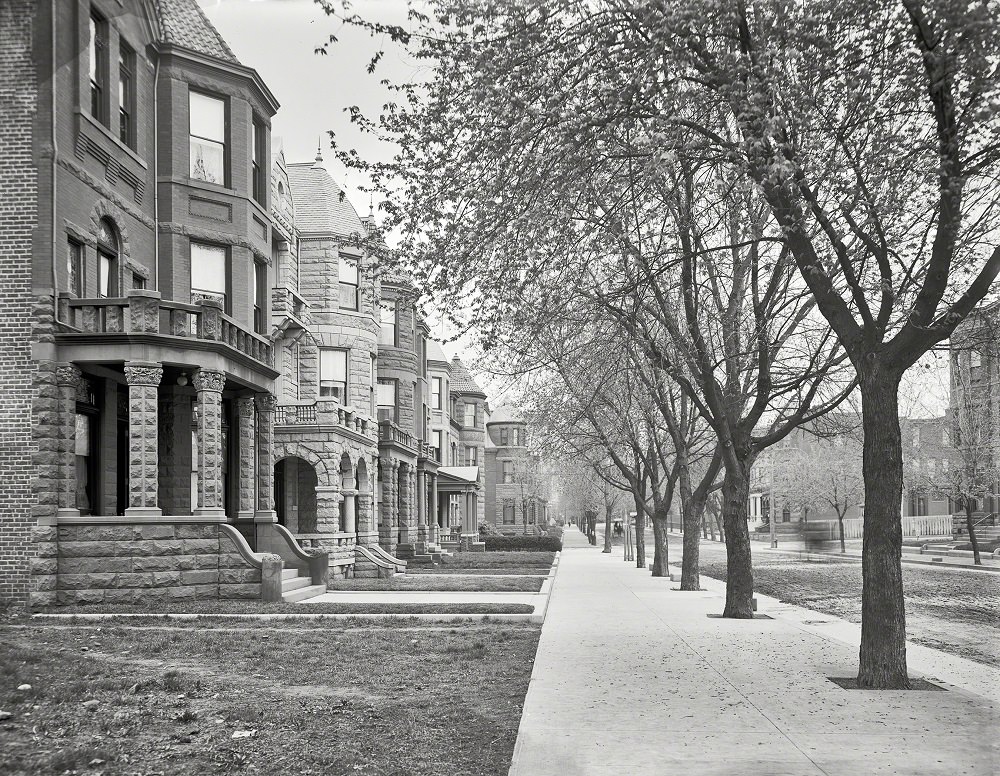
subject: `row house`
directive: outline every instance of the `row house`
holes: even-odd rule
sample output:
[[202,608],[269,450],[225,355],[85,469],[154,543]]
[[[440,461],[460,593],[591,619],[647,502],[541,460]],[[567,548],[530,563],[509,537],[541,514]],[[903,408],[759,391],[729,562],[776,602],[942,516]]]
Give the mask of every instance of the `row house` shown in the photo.
[[500,406],[492,412],[486,425],[485,506],[486,522],[502,534],[536,534],[542,532],[547,523],[547,500],[544,495],[544,479],[540,472],[538,456],[528,450],[528,424],[516,410],[508,406]]
[[152,597],[258,597],[273,589],[276,556],[316,569],[277,521],[273,500],[272,438],[278,373],[270,330],[271,288],[275,280],[269,176],[270,124],[279,104],[255,71],[239,62],[193,0],[69,0],[55,4],[14,1],[4,5],[1,69],[6,123],[0,195],[14,216],[5,221],[0,295],[5,311],[2,441],[0,597],[38,603],[148,600]]

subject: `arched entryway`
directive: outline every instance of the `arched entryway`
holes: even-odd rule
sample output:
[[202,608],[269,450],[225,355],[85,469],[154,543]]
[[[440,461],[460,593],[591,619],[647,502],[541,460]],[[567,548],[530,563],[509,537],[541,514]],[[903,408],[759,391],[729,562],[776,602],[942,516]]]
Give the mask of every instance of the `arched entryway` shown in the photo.
[[317,518],[317,508],[316,491],[318,480],[315,468],[307,461],[294,455],[279,459],[275,465],[274,484],[275,509],[278,518],[278,522],[294,534],[306,534],[316,532]]

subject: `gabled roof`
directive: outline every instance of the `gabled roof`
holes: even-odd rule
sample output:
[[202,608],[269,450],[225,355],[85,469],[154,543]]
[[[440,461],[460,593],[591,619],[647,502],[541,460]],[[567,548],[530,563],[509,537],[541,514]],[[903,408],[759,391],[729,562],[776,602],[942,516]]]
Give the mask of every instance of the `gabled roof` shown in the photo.
[[487,423],[487,425],[503,423],[516,423],[525,424],[526,422],[520,412],[515,408],[510,405],[502,405],[493,410]]
[[440,343],[436,340],[432,339],[428,339],[427,344],[427,360],[441,363],[450,366],[450,360]]
[[197,0],[155,0],[156,8],[163,42],[185,48],[215,58],[240,65],[239,60],[199,6]]
[[451,363],[450,375],[451,377],[451,391],[459,393],[476,395],[485,399],[486,395],[480,386],[476,383],[468,369],[456,355]]
[[354,207],[323,165],[322,158],[319,154],[314,163],[293,163],[286,166],[290,185],[295,203],[296,227],[303,233],[331,233],[347,238],[356,233],[362,236],[366,234],[366,230]]

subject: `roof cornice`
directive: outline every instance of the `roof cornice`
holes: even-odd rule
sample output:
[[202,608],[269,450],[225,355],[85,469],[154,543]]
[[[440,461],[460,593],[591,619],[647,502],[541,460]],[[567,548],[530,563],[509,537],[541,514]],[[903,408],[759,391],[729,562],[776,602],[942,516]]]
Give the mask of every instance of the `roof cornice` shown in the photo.
[[256,89],[259,95],[272,111],[272,115],[277,113],[281,105],[255,69],[241,64],[221,60],[173,43],[155,42],[154,49],[162,56],[174,56],[180,59],[193,62],[249,80]]

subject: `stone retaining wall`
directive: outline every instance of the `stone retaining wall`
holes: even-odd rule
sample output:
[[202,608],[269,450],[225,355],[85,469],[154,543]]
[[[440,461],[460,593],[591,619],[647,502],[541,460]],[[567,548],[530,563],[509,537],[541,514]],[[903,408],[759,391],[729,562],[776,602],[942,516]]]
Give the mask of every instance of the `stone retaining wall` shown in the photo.
[[65,604],[140,603],[167,600],[239,599],[261,599],[261,571],[246,562],[230,538],[221,533],[216,524],[108,524],[104,525],[62,525],[48,530],[50,540],[39,544],[40,552],[33,565],[36,591],[32,601],[37,605]]

